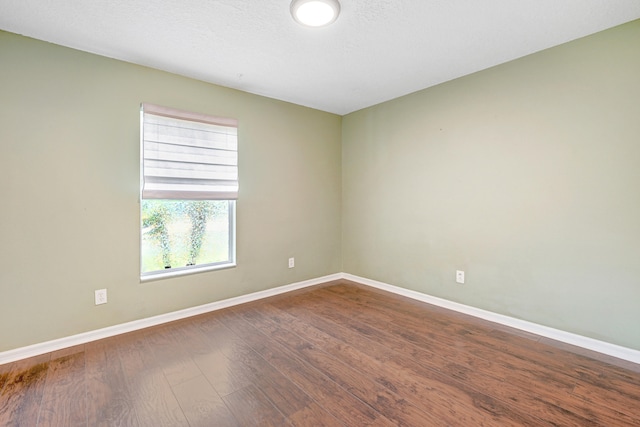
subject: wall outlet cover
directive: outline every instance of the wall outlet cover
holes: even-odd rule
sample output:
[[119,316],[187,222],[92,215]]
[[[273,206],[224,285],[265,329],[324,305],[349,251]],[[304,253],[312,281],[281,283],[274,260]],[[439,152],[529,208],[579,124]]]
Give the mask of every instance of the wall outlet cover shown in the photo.
[[107,291],[106,289],[103,289],[99,290],[95,290],[95,305],[99,305],[108,303],[107,302]]

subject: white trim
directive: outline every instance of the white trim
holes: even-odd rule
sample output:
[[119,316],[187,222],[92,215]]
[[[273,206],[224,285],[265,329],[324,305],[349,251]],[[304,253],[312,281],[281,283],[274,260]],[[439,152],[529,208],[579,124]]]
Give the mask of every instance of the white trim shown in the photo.
[[348,280],[410,298],[476,317],[559,341],[632,362],[640,364],[640,351],[553,328],[481,309],[400,287],[346,273],[342,273],[342,278]]
[[204,272],[234,268],[237,266],[235,262],[224,262],[226,263],[210,264],[202,266],[197,266],[181,267],[164,270],[160,270],[149,272],[141,273],[140,282],[142,283],[177,277],[200,273]]
[[381,282],[345,273],[338,273],[308,280],[198,306],[83,333],[15,349],[0,353],[0,365],[81,344],[189,317],[214,311],[249,302],[340,279],[344,279],[434,305],[535,334],[625,360],[640,364],[640,351],[522,320],[455,302]]
[[206,304],[168,313],[95,330],[7,351],[0,353],[0,365],[50,352],[133,331],[218,310],[245,303],[316,285],[344,278],[340,272],[335,274],[282,286]]

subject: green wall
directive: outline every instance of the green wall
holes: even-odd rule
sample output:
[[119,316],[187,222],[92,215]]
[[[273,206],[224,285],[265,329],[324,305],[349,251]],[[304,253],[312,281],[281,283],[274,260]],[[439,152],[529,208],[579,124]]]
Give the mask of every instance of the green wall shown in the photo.
[[[343,120],[343,271],[518,318],[640,350],[640,43],[640,20],[345,116]],[[466,285],[455,284],[455,269],[466,271]]]
[[[0,351],[7,350],[334,273],[341,271],[340,211],[341,171],[341,117],[333,115],[6,33],[0,31],[0,192],[2,196],[0,223]],[[237,204],[237,268],[142,283],[139,279],[139,106],[142,101],[188,110],[239,119],[240,195]],[[108,288],[109,304],[93,306],[94,289]],[[287,258],[296,257],[296,268],[287,269]]]

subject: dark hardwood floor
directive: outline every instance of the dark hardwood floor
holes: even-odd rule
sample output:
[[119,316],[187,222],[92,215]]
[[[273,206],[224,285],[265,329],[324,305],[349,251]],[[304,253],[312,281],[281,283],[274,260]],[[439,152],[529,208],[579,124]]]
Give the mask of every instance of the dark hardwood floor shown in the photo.
[[91,343],[0,366],[0,426],[380,426],[509,426],[513,425],[604,426],[640,426],[640,366],[373,289],[340,281]]

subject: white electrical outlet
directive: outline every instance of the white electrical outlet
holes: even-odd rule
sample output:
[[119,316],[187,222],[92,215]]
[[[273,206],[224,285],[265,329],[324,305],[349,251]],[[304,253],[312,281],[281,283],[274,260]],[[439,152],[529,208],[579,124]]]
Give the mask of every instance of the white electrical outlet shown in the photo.
[[103,289],[99,290],[95,290],[95,305],[106,304],[107,302],[107,289]]
[[291,257],[293,258],[289,258],[288,263],[288,268],[294,268],[295,266],[295,258]]
[[460,270],[457,270],[456,273],[456,282],[462,284],[464,284],[465,280],[465,272]]

